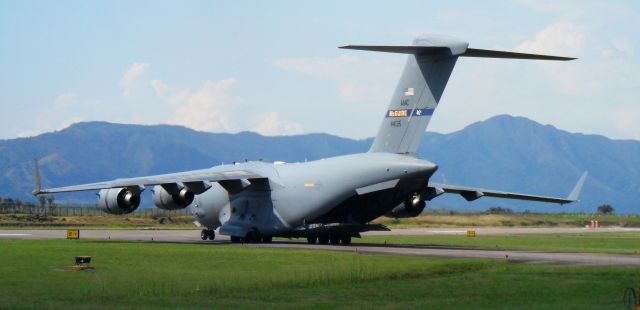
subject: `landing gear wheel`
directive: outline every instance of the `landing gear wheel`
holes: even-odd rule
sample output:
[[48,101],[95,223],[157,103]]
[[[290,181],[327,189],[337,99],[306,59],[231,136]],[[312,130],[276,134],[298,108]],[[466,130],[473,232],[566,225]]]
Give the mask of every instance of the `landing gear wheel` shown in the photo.
[[259,243],[261,239],[257,233],[256,231],[251,231],[247,233],[244,239],[246,243]]
[[310,244],[314,244],[316,243],[318,238],[316,237],[307,237],[307,242]]
[[343,246],[344,245],[350,245],[351,243],[351,236],[342,236],[340,239],[340,240]]
[[262,239],[262,243],[271,243],[272,241],[272,237],[270,236],[266,237],[268,236],[263,236]]
[[333,245],[339,245],[340,243],[340,236],[332,236],[334,235],[330,236],[330,243]]
[[208,230],[204,229],[201,232],[201,239],[203,240],[207,240],[208,236]]
[[208,240],[213,241],[215,238],[215,231],[213,230],[209,230],[208,233]]
[[324,245],[328,244],[329,242],[329,238],[325,236],[321,237],[318,238],[318,243]]

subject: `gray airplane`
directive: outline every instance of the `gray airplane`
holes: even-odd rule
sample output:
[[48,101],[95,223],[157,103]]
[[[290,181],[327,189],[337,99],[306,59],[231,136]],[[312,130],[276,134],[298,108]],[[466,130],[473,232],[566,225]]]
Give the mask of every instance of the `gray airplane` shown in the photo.
[[470,202],[484,196],[565,204],[576,201],[587,174],[582,175],[567,198],[539,196],[435,183],[428,181],[438,168],[433,162],[417,158],[417,149],[428,124],[439,102],[458,57],[478,57],[566,61],[574,58],[468,48],[468,42],[449,37],[429,35],[416,38],[410,46],[377,46],[349,45],[340,48],[359,50],[408,54],[406,65],[370,150],[366,153],[341,156],[302,163],[269,163],[253,161],[185,172],[123,179],[80,185],[48,189],[41,189],[38,165],[36,160],[36,188],[33,195],[92,190],[99,190],[98,204],[106,213],[123,214],[134,212],[140,203],[140,193],[151,185],[154,205],[167,211],[190,207],[197,224],[204,227],[200,238],[214,240],[216,228],[220,234],[230,235],[232,242],[271,242],[273,236],[304,238],[310,243],[350,244],[352,237],[359,237],[361,232],[387,229],[381,225],[372,225],[371,221],[381,216],[402,217],[419,216],[428,202],[444,193],[459,194]]

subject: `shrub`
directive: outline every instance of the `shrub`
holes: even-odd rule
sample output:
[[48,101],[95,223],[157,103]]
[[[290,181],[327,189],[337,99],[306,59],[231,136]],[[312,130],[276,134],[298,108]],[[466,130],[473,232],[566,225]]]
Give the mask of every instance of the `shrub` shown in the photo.
[[603,205],[598,206],[597,211],[599,214],[605,215],[609,215],[614,213],[614,209],[611,205],[607,204],[603,204]]
[[512,214],[513,212],[513,210],[509,208],[497,207],[492,207],[484,211],[488,214]]

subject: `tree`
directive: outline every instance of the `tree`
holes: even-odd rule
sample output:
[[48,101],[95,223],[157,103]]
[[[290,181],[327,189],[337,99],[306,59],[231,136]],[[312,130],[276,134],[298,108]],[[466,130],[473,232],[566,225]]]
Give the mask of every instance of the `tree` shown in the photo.
[[54,207],[54,197],[51,195],[47,195],[46,198],[47,203],[50,215],[53,215]]
[[44,208],[46,203],[46,197],[42,195],[40,195],[39,197],[38,195],[38,200],[41,208]]
[[603,205],[598,206],[597,211],[599,214],[605,215],[609,215],[614,213],[614,209],[611,205],[607,204],[603,204]]

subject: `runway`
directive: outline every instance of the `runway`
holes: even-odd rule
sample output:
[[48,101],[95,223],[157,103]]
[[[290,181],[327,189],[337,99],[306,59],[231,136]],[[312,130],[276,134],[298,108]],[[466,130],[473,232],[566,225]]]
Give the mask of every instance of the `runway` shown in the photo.
[[[227,236],[216,236],[216,241],[205,241],[199,240],[199,230],[81,230],[80,235],[83,239],[93,239],[131,241],[160,242],[194,243],[215,246],[227,246],[273,248],[292,248],[310,250],[325,250],[347,252],[355,252],[363,254],[394,255],[402,255],[449,258],[486,259],[494,259],[514,262],[609,266],[640,266],[640,255],[544,252],[528,251],[499,250],[453,247],[410,245],[388,245],[357,243],[347,246],[319,245],[311,245],[304,242],[290,241],[275,241],[270,244],[231,244]],[[476,233],[485,235],[526,234],[574,233],[640,231],[640,229],[622,228],[606,228],[595,230],[587,230],[579,228],[477,228]],[[66,230],[0,230],[0,241],[10,239],[66,239]],[[400,229],[387,232],[370,232],[369,235],[379,235],[383,233],[390,235],[414,235],[461,234],[467,231],[463,229]]]

